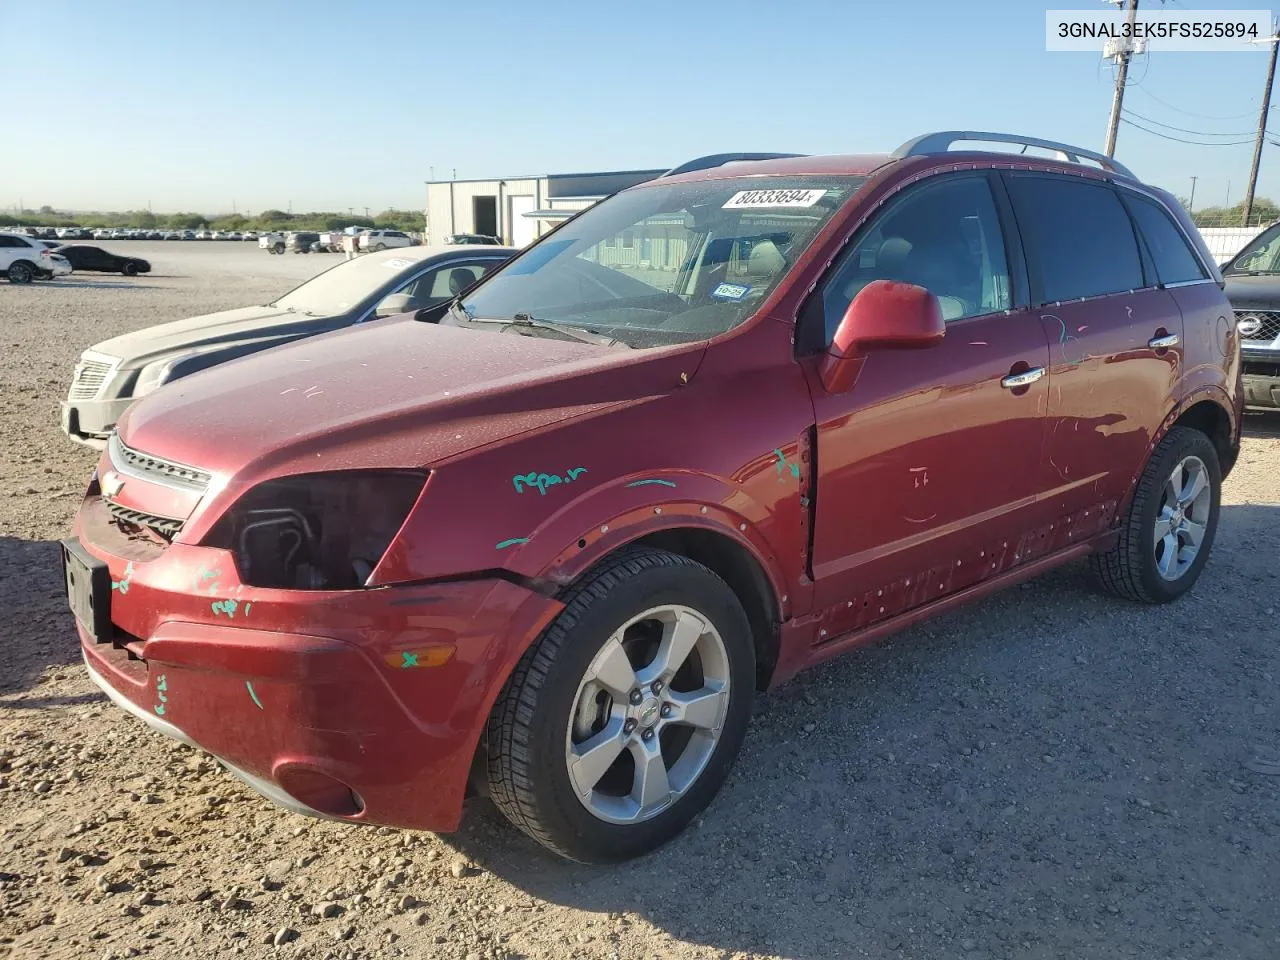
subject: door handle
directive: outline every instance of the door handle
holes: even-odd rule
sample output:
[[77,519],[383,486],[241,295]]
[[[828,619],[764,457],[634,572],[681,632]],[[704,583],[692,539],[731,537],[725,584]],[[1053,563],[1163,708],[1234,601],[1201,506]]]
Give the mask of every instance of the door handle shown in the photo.
[[1030,385],[1045,376],[1045,369],[1041,367],[1036,367],[1020,373],[1008,375],[1001,380],[1001,386],[1008,389],[1014,389]]
[[1149,348],[1157,350],[1166,349],[1176,346],[1180,341],[1179,335],[1175,334],[1169,334],[1151,339],[1148,344]]

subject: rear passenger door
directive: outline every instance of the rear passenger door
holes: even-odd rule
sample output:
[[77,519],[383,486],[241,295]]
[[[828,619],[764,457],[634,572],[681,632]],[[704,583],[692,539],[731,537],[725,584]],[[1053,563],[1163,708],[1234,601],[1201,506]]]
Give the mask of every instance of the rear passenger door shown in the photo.
[[1160,287],[1118,190],[1108,182],[1079,176],[1012,172],[1004,174],[1026,250],[1032,299],[1050,346],[1051,360],[1048,382],[1048,441],[1041,469],[1053,512],[1053,526],[1038,541],[1036,551],[1046,552],[1096,530],[1100,516],[1109,524],[1130,483],[1145,462],[1152,438],[1175,404],[1181,363],[1182,316],[1172,295]]

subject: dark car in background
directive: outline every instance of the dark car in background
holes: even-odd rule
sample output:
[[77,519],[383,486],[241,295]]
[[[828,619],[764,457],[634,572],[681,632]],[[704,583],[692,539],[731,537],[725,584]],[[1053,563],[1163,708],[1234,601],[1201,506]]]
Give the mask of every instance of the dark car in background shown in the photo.
[[1265,229],[1222,267],[1226,293],[1233,307],[1241,347],[1246,405],[1253,407],[1280,409],[1280,220]]
[[500,238],[488,235],[472,234],[454,234],[445,238],[443,242],[447,245],[500,245],[502,242]]
[[101,448],[119,417],[132,402],[168,382],[248,354],[384,316],[414,311],[450,300],[515,253],[515,249],[487,247],[420,247],[382,251],[339,263],[268,304],[240,308],[162,324],[100,342],[84,352],[76,366],[61,416],[62,428],[72,439]]
[[120,273],[126,276],[134,276],[140,273],[149,273],[151,269],[150,263],[144,259],[115,254],[95,246],[71,244],[59,246],[56,251],[68,260],[75,270],[116,273]]

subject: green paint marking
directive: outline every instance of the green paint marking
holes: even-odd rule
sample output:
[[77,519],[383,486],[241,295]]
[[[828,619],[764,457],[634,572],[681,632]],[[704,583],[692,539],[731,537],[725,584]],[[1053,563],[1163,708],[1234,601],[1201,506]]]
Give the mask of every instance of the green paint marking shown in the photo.
[[264,708],[253,688],[251,681],[246,681],[245,684],[248,692],[254,703],[260,710],[264,710]]
[[157,694],[159,700],[163,703],[167,703],[167,698],[165,694],[158,691]]
[[125,569],[124,574],[119,581],[112,581],[111,590],[117,590],[123,595],[127,593],[131,585],[131,580],[133,573],[133,562],[130,560]]
[[225,613],[229,618],[233,618],[238,607],[238,601],[231,599],[227,599],[222,601],[215,601],[211,604],[211,608],[215,615]]
[[157,691],[163,691],[167,689],[167,682],[166,675],[161,674],[157,679],[156,685]]
[[153,709],[157,715],[163,716],[165,714],[166,710],[165,706],[161,705],[156,705]]
[[246,617],[248,616],[252,603],[245,603],[244,611],[243,612]]
[[798,480],[800,476],[800,470],[798,464],[792,463],[788,463],[786,456],[780,448],[775,448],[774,452],[778,458],[775,467],[779,481],[785,482],[784,468],[790,472],[792,477]]
[[676,484],[670,481],[661,479],[642,479],[627,484],[627,488],[638,487],[649,485],[660,485],[668,487],[675,488]]
[[495,549],[501,550],[511,546],[528,543],[529,542],[528,538],[511,538],[497,543]]
[[406,652],[402,652],[403,661],[400,668],[416,667],[418,664],[418,654],[414,652]]

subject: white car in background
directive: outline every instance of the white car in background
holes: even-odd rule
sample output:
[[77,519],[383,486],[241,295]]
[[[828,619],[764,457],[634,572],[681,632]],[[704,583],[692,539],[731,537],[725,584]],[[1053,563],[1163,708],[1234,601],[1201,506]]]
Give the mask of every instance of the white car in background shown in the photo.
[[41,240],[18,233],[0,233],[0,273],[6,276],[11,284],[26,284],[37,278],[51,278],[72,273],[71,264],[66,258],[49,250]]
[[413,245],[412,237],[402,231],[382,229],[366,230],[359,235],[358,246],[361,251],[377,251],[397,247],[407,247]]

